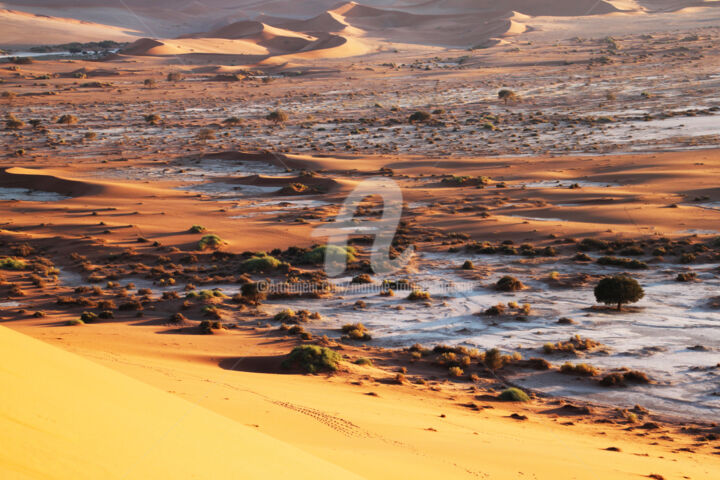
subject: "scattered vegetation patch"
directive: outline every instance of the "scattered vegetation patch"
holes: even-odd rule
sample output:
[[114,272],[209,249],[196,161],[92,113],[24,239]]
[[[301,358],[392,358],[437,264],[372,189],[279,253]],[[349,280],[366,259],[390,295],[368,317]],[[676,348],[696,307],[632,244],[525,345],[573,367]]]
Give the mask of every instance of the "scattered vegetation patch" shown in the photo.
[[560,367],[560,372],[566,374],[576,375],[583,376],[595,376],[600,373],[598,369],[590,365],[583,363],[578,364],[574,364],[567,362]]
[[343,263],[356,261],[357,250],[353,247],[342,247],[334,245],[322,245],[314,248],[305,254],[302,259],[304,263],[314,265],[319,265],[326,261],[326,259],[334,263]]
[[641,269],[648,269],[647,263],[634,259],[618,257],[608,256],[604,256],[596,260],[598,264],[606,266],[615,266],[624,268],[640,270]]
[[620,386],[627,386],[627,384],[648,384],[652,382],[645,373],[640,371],[627,369],[624,369],[619,372],[613,372],[606,375],[601,379],[600,384],[607,387]]
[[592,352],[604,348],[604,345],[589,338],[583,338],[576,334],[567,341],[555,343],[546,343],[543,347],[543,351],[547,354],[564,353],[577,355],[578,352]]

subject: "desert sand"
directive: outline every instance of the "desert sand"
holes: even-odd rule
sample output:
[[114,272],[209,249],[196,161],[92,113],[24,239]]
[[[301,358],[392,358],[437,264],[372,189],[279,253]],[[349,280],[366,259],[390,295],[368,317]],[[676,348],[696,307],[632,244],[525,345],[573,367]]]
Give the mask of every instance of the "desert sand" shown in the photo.
[[[372,1],[341,3],[330,0],[162,2],[38,1],[0,3],[0,139],[0,373],[7,394],[0,396],[2,478],[270,478],[334,476],[338,478],[714,479],[720,470],[719,297],[720,143],[717,62],[720,57],[720,1],[613,1]],[[416,252],[399,270],[387,275],[371,268],[373,227],[384,207],[379,195],[366,196],[357,209],[348,272],[329,279],[315,254],[345,199],[366,180],[381,177],[402,194],[402,215],[390,253]],[[592,290],[604,277],[625,274],[640,281],[646,295],[619,311],[596,300]],[[312,374],[286,360],[294,347],[316,347],[342,355],[335,367]],[[248,288],[263,285],[308,287],[312,294],[271,290],[265,299]],[[511,386],[528,398],[505,401]],[[504,290],[503,278],[518,282]]]

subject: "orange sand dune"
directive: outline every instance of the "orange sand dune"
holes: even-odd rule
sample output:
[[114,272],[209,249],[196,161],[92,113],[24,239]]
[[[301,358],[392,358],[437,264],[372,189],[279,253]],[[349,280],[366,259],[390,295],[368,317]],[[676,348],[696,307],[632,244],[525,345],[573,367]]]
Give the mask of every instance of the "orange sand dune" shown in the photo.
[[110,182],[100,182],[70,179],[63,176],[63,173],[54,170],[42,169],[33,169],[16,167],[12,168],[0,168],[0,187],[23,188],[40,191],[57,193],[64,196],[71,197],[96,196],[121,197],[130,197],[139,195],[146,196],[157,194],[153,189],[134,185],[123,185]]
[[42,44],[57,44],[75,42],[85,42],[106,40],[125,41],[131,41],[140,36],[139,32],[129,31],[125,28],[120,28],[113,26],[87,22],[74,19],[36,15],[14,10],[0,9],[0,45],[13,48]]
[[234,23],[213,31],[205,33],[189,35],[181,38],[207,38],[240,39],[274,50],[286,52],[296,51],[305,48],[317,39],[308,35],[270,26],[260,22],[250,21],[242,21]]
[[169,56],[191,54],[223,54],[246,55],[266,55],[270,52],[265,48],[252,41],[201,38],[197,39],[159,40],[143,38],[130,45],[120,53],[127,55],[146,56]]
[[0,371],[3,393],[0,397],[0,477],[7,479],[28,479],[219,478],[323,478],[330,475],[334,478],[360,478],[336,466],[221,415],[84,359],[0,326],[0,349],[3,353],[3,364]]

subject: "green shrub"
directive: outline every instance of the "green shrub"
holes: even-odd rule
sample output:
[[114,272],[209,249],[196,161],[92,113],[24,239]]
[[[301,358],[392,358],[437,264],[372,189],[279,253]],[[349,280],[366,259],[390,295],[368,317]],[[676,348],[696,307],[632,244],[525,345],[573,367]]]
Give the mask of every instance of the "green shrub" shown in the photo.
[[362,357],[363,358],[359,358],[353,362],[357,365],[369,366],[373,366],[373,361],[370,359]]
[[18,271],[27,269],[27,264],[23,261],[19,259],[11,257],[7,257],[0,260],[0,269],[9,270],[14,270]]
[[72,319],[74,320],[69,320],[67,323],[68,326],[72,326],[85,325],[85,321],[84,323],[83,320],[79,319]]
[[500,394],[498,398],[503,401],[520,402],[529,402],[530,400],[529,396],[523,391],[517,388],[512,387],[505,390]]
[[303,256],[303,262],[307,264],[318,265],[322,264],[328,257],[331,261],[341,263],[352,262],[356,260],[357,252],[354,247],[341,247],[334,245],[322,245],[314,248]]
[[214,234],[210,234],[202,237],[198,243],[198,247],[200,250],[213,249],[217,249],[221,247],[225,242],[218,236]]
[[218,290],[202,290],[200,291],[192,291],[187,293],[185,298],[195,298],[205,300],[216,298],[228,298],[222,291]]
[[261,256],[256,256],[246,260],[241,263],[241,269],[245,272],[253,273],[266,272],[277,269],[281,264],[280,260],[268,255]]
[[316,373],[320,371],[328,371],[333,372],[338,370],[342,358],[341,354],[328,348],[314,345],[303,345],[294,348],[281,365],[285,368],[291,368],[296,365],[309,373]]

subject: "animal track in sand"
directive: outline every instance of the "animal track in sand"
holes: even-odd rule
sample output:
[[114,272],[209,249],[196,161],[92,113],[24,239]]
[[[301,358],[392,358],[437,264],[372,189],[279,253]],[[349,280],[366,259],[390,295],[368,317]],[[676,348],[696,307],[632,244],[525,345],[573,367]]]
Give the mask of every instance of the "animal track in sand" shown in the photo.
[[349,437],[360,438],[366,438],[372,436],[369,432],[363,430],[359,427],[348,420],[330,415],[322,411],[286,402],[278,401],[273,401],[272,403],[295,411],[308,416]]

